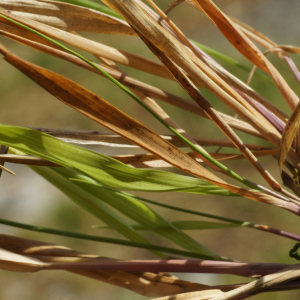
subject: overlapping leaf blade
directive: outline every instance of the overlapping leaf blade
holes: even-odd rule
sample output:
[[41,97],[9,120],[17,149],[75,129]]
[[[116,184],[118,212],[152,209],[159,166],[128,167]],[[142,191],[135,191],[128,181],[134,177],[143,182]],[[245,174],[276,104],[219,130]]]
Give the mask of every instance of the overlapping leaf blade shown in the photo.
[[189,192],[190,188],[194,194],[199,189],[200,194],[206,193],[206,189],[209,194],[214,193],[219,193],[219,195],[236,195],[200,179],[157,170],[136,169],[128,166],[114,159],[99,153],[67,143],[44,133],[21,127],[4,125],[0,125],[0,139],[1,143],[9,146],[31,155],[37,156],[53,162],[63,166],[71,168],[84,174],[104,184],[109,187],[121,190],[150,191],[152,192],[175,191],[184,191]]
[[[101,201],[87,189],[82,189],[75,183],[69,180],[69,177],[75,177],[80,175],[71,169],[63,168],[34,167],[33,167],[32,169],[63,192],[65,194],[74,202],[85,210],[92,214],[112,228],[114,229],[127,238],[132,241],[144,243],[150,243],[134,229],[118,214],[107,205]],[[165,256],[158,252],[152,252],[161,257]]]

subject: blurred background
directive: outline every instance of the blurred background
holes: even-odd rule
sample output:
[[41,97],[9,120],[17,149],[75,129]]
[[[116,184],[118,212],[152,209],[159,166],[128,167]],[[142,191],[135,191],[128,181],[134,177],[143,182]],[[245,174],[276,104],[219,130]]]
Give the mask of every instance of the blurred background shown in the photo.
[[[117,238],[123,238],[114,231],[94,229],[91,225],[101,225],[100,221],[75,205],[65,196],[27,167],[7,163],[6,167],[15,172],[17,177],[3,172],[0,182],[0,218],[47,227]],[[1,59],[0,86],[1,104],[0,117],[1,123],[29,127],[99,130],[107,130],[79,113],[64,105],[6,62]],[[66,272],[51,271],[28,274],[0,271],[0,299],[9,299],[43,300],[50,299],[60,300],[129,299],[148,299],[126,290]],[[271,226],[295,233],[300,233],[297,217],[283,210],[240,198],[204,196],[198,195],[162,193],[138,193],[143,197],[208,213]],[[255,262],[296,263],[287,254],[295,243],[290,240],[245,228],[238,229],[190,231],[189,234],[214,252],[240,261]],[[261,0],[246,1],[220,0],[215,2],[224,12],[253,27],[278,43],[300,46],[299,1]],[[81,84],[160,134],[168,133],[161,125],[122,92],[105,79],[61,60],[45,55],[0,36],[0,42],[16,54],[34,63],[57,72]],[[169,16],[188,37],[231,57],[250,67],[252,66],[234,49],[202,13],[186,4],[182,4],[171,12]],[[2,233],[54,243],[70,247],[78,251],[121,259],[154,259],[154,255],[143,250],[41,234],[0,225]],[[210,122],[190,113],[184,112],[165,103],[159,103],[190,134],[194,136],[223,138],[221,132]],[[117,48],[153,58],[152,54],[136,37],[110,36],[102,34],[84,34],[86,37]],[[133,77],[181,96],[188,97],[182,89],[175,83],[121,66],[123,70]],[[247,281],[247,279],[223,275],[197,274],[174,274],[182,279],[212,285],[232,284]],[[250,84],[256,90],[287,113],[289,109],[274,85],[255,79]],[[246,161],[240,160],[225,164],[231,169],[253,181],[266,185]],[[271,54],[269,58],[282,73],[290,85],[299,93],[299,86],[288,68],[275,56]],[[260,294],[251,299],[299,299],[300,291]],[[170,221],[194,219],[198,218],[161,208],[153,208]],[[277,164],[273,158],[262,158],[261,162],[277,180],[281,181]],[[121,149],[99,146],[89,148],[109,155],[130,153],[132,150]],[[244,81],[249,74],[230,65],[222,63],[224,67]],[[212,96],[204,92],[213,105],[222,111],[232,115],[233,113]],[[244,142],[253,143],[266,143],[248,135],[239,133]],[[170,246],[165,240],[155,237],[150,233],[145,234],[153,242],[165,246]],[[157,4],[164,9],[171,1],[160,0]],[[298,57],[293,56],[297,66],[300,62]],[[84,53],[86,57],[94,59],[91,55]],[[212,147],[208,151],[212,152],[217,149]]]

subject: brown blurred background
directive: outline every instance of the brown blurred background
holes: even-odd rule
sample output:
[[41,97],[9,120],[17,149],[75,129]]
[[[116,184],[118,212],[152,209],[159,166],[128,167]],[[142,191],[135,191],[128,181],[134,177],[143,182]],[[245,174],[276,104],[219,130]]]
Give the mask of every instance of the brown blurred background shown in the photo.
[[[0,184],[0,217],[21,222],[83,233],[122,238],[120,235],[110,230],[102,231],[90,227],[101,222],[76,206],[56,189],[25,166],[6,164],[17,176],[2,174]],[[3,60],[0,64],[1,123],[30,127],[37,127],[104,130],[100,125],[88,119],[60,102]],[[129,291],[65,272],[50,271],[33,274],[13,273],[0,270],[0,299],[52,300],[137,299],[147,299]],[[202,231],[191,231],[190,235],[217,253],[240,261],[257,262],[296,263],[288,257],[288,251],[295,245],[293,241],[244,228],[237,229]],[[282,210],[253,202],[246,199],[167,193],[147,194],[139,193],[145,197],[166,203],[217,215],[268,225],[295,233],[300,233],[296,216]],[[214,2],[226,13],[254,27],[278,43],[300,46],[300,32],[299,19],[300,3],[296,1],[263,0],[241,1],[223,0]],[[105,79],[62,61],[45,55],[0,36],[0,41],[13,52],[32,62],[57,72],[83,85],[159,133],[168,133],[156,121],[122,92]],[[202,13],[183,3],[169,14],[172,19],[188,37],[251,66],[225,39]],[[0,225],[3,233],[55,243],[71,247],[79,251],[122,259],[150,259],[155,257],[147,251],[48,235],[39,234]],[[222,138],[222,134],[211,123],[196,116],[165,104],[161,103],[170,115],[192,135]],[[85,34],[85,36],[120,49],[144,54],[149,57],[154,57],[141,42],[132,37],[109,36],[102,34]],[[180,278],[210,285],[218,285],[245,282],[244,278],[203,274],[177,274]],[[182,96],[187,97],[177,84],[120,66],[120,67],[134,77]],[[267,83],[254,79],[251,86],[288,113],[288,109],[275,87]],[[245,161],[227,163],[227,166],[251,180],[265,184]],[[270,55],[270,59],[279,69],[298,94],[299,88],[290,71],[278,58]],[[257,295],[252,299],[299,299],[300,291]],[[191,216],[155,207],[156,210],[169,220],[198,219]],[[279,172],[276,162],[273,158],[260,159],[265,167],[279,180]],[[111,148],[102,146],[90,148],[105,154],[127,153],[132,150]],[[224,66],[242,80],[246,80],[248,74],[225,63]],[[233,114],[209,94],[205,93],[211,102],[222,111]],[[156,243],[167,246],[172,246],[162,239],[152,237],[152,233],[146,233],[147,237]],[[262,142],[243,134],[238,134],[247,142]],[[165,8],[170,1],[157,1],[161,8]],[[299,61],[298,57],[293,57],[298,65]],[[92,58],[91,55],[84,53],[86,57]]]

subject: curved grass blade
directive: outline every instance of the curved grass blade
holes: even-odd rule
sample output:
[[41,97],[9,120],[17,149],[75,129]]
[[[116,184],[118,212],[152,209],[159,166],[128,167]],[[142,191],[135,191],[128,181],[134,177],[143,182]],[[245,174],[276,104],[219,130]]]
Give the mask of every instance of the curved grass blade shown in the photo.
[[[235,228],[240,226],[236,224],[227,224],[215,222],[201,221],[173,221],[175,222],[170,222],[171,224],[181,230],[203,230],[216,229],[220,229]],[[134,229],[139,230],[149,230],[148,228],[139,224],[133,224],[135,225],[131,225]],[[100,226],[95,225],[93,228],[104,229],[111,229],[110,227]]]
[[[142,236],[133,228],[118,214],[97,197],[91,193],[90,193],[88,189],[83,189],[74,182],[69,180],[69,177],[77,176],[76,172],[69,169],[48,168],[42,167],[31,167],[34,171],[58,188],[60,190],[74,202],[82,208],[96,217],[105,223],[110,227],[118,232],[130,240],[136,242],[147,243],[151,243]],[[153,253],[159,256],[164,257],[163,253],[155,252]]]
[[296,234],[284,231],[280,229],[273,228],[266,225],[257,224],[245,221],[229,218],[219,216],[205,213],[193,210],[191,210],[183,208],[162,203],[147,199],[141,197],[135,196],[138,199],[144,202],[169,209],[186,213],[213,219],[231,223],[231,224],[239,226],[244,227],[250,228],[266,232],[274,234],[291,239],[298,241],[300,241],[300,236]]
[[161,235],[186,249],[190,251],[199,253],[207,256],[211,259],[225,259],[214,253],[191,238],[169,222],[167,221],[146,205],[133,196],[128,193],[124,193],[108,188],[85,176],[78,174],[68,174],[67,169],[56,169],[59,174],[65,173],[65,176],[74,176],[75,181],[78,186],[96,196],[102,201],[104,202],[149,230]]

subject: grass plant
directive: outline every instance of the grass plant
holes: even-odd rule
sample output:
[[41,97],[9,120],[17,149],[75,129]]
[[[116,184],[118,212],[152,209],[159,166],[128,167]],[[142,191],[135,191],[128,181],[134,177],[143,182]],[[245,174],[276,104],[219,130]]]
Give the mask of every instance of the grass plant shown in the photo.
[[[239,261],[233,246],[230,257],[207,246],[206,242],[186,233],[187,230],[228,230],[234,228],[252,229],[252,233],[263,232],[267,239],[271,234],[300,243],[300,236],[282,229],[225,216],[184,208],[184,204],[192,195],[200,198],[210,196],[232,199],[232,211],[243,198],[256,201],[265,212],[274,206],[296,216],[300,216],[300,150],[299,143],[300,109],[299,98],[281,70],[274,65],[266,54],[272,54],[285,63],[299,84],[300,74],[290,55],[300,53],[299,47],[279,45],[261,33],[224,13],[216,4],[208,0],[174,1],[164,12],[158,1],[121,0],[102,0],[102,3],[88,0],[53,1],[47,0],[0,0],[0,33],[4,41],[0,45],[0,52],[5,61],[23,73],[60,101],[90,119],[106,128],[111,132],[72,129],[30,128],[4,124],[0,125],[0,167],[3,172],[11,172],[6,163],[25,164],[57,188],[78,206],[105,224],[94,227],[99,236],[0,219],[0,224],[43,233],[42,238],[47,239],[48,234],[139,248],[142,256],[147,249],[155,260],[118,260],[82,253],[50,243],[0,234],[0,269],[18,272],[35,272],[43,270],[64,270],[131,290],[138,294],[157,299],[244,299],[268,291],[283,291],[300,288],[298,264]],[[116,91],[136,102],[144,119],[150,115],[153,121],[159,123],[165,131],[157,132],[90,90],[64,76],[22,58],[8,49],[4,37],[46,54],[54,60],[60,59],[77,66],[78,70],[88,71],[101,82],[110,83]],[[174,7],[179,12],[184,5],[190,5],[199,14],[204,14],[230,43],[249,61],[244,65],[234,58],[189,39],[167,15]],[[200,273],[231,274],[250,277],[251,282],[226,285],[205,285],[201,283],[184,281],[168,274],[155,272]],[[97,32],[117,37],[121,35],[133,38],[143,43],[152,52],[153,58],[108,46],[92,38]],[[192,112],[200,120],[194,127],[200,127],[204,117],[224,135],[224,139],[202,137],[203,127],[194,137],[181,126]],[[262,96],[262,92],[249,86],[252,78],[277,90],[283,102],[289,107],[290,113],[283,112],[276,102]],[[147,83],[132,70],[150,74],[158,80],[172,81],[184,91],[179,95]],[[87,145],[104,145],[121,149],[138,149],[140,153],[107,155],[88,149]],[[150,199],[154,193],[168,193],[180,196],[182,206]],[[159,211],[158,206],[181,213],[182,220],[171,220]],[[253,170],[248,179],[236,170],[237,163],[242,160]],[[180,118],[174,120],[158,101],[164,102],[180,111]],[[273,160],[273,164],[278,166],[276,175],[260,162],[265,156]],[[246,83],[237,78],[232,70],[250,72]],[[227,114],[205,95],[212,94],[227,110]],[[118,232],[124,239],[106,238],[109,229]],[[163,238],[168,247],[152,241],[152,237]],[[297,259],[297,245],[291,253]],[[196,221],[187,217],[196,216]]]

